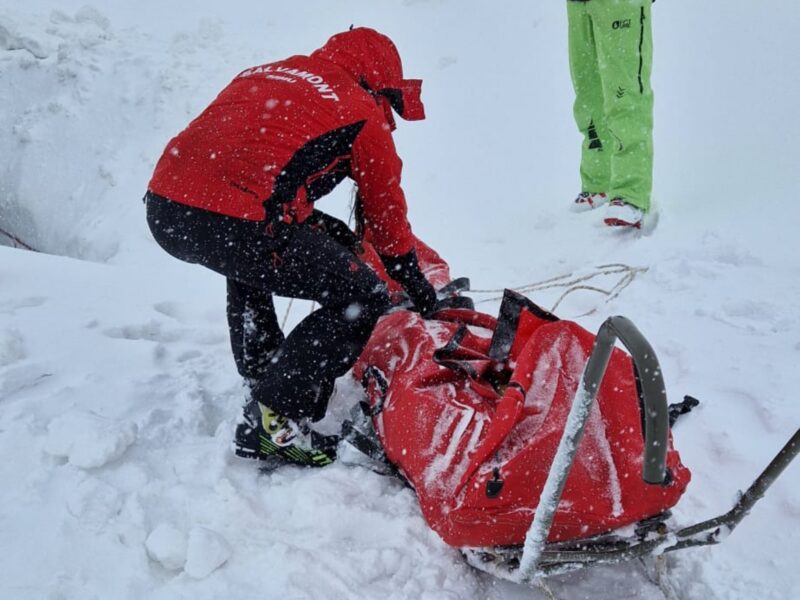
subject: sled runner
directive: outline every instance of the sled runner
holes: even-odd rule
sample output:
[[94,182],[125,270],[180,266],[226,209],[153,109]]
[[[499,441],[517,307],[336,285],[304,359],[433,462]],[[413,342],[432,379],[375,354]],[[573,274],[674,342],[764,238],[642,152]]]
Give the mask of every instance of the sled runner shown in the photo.
[[[459,548],[472,566],[517,582],[598,563],[616,562],[721,541],[722,534],[733,529],[800,450],[799,431],[728,513],[690,527],[676,529],[668,523],[669,509],[678,502],[691,477],[671,443],[669,407],[658,361],[649,343],[625,317],[608,318],[595,336],[573,322],[561,320],[517,293],[506,291],[498,318],[467,308],[446,308],[427,318],[403,309],[382,318],[353,371],[366,390],[365,412],[375,435],[371,441],[350,424],[344,438],[357,441],[367,453],[384,458],[415,490],[425,519],[447,544]],[[613,347],[618,339],[631,354]]]

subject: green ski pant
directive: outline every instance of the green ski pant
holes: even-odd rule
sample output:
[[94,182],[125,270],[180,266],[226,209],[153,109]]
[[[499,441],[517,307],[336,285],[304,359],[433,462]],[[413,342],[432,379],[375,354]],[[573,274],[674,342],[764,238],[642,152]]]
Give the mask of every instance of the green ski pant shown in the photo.
[[646,212],[650,209],[653,151],[652,136],[653,114],[653,95],[650,83],[652,59],[651,0],[591,0],[567,2],[569,33],[569,57],[571,74],[575,92],[574,115],[578,128],[584,136],[581,163],[582,192],[606,192],[612,198],[619,197]]

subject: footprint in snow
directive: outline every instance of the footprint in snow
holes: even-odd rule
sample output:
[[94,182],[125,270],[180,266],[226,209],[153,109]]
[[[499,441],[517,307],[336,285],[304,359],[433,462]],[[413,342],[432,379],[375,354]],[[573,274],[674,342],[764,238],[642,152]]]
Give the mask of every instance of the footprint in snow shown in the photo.
[[7,366],[24,359],[26,355],[23,338],[19,331],[15,329],[0,330],[0,368]]
[[184,313],[178,304],[173,302],[165,302],[156,303],[153,308],[156,312],[179,321],[183,320]]
[[183,334],[177,330],[165,330],[159,321],[151,321],[147,323],[139,325],[128,325],[119,327],[107,328],[102,332],[108,337],[116,339],[133,340],[133,341],[140,340],[167,343],[175,342],[184,338]]
[[101,467],[120,458],[137,439],[138,429],[135,423],[128,421],[103,418],[93,414],[75,411],[53,419],[48,425],[44,447],[44,451],[52,456],[65,459],[68,463],[80,468],[89,469]]
[[17,310],[27,308],[34,308],[40,306],[46,302],[47,297],[33,296],[31,297],[11,300],[0,303],[0,314],[5,314],[14,315]]
[[742,300],[733,302],[722,303],[720,313],[717,317],[720,321],[730,326],[762,335],[784,331],[792,325],[792,320],[782,315],[774,305],[767,302],[752,300]]
[[0,361],[0,400],[5,399],[21,391],[31,389],[39,385],[52,376],[52,375],[44,365],[38,364],[20,364],[3,369],[2,361]]
[[215,345],[226,341],[225,336],[217,332],[206,330],[184,329],[169,329],[157,321],[151,321],[138,325],[128,325],[103,329],[103,334],[108,337],[114,339],[137,341],[141,340],[166,344],[184,341],[190,343],[205,345]]
[[105,525],[119,513],[123,505],[123,494],[116,488],[94,477],[90,477],[79,484],[68,492],[66,499],[66,504],[68,512],[83,524],[97,531],[101,531]]

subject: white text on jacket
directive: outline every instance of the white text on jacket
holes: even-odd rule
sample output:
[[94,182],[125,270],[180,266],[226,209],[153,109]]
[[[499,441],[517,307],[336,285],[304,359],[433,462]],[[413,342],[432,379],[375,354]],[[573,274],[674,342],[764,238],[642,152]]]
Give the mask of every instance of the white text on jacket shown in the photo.
[[325,82],[321,76],[294,68],[272,65],[264,65],[248,69],[239,74],[238,77],[248,77],[260,74],[264,74],[268,77],[273,74],[279,74],[284,76],[279,79],[285,81],[292,83],[294,82],[293,78],[304,80],[313,86],[320,94],[322,99],[331,99],[335,101],[339,101],[339,97]]

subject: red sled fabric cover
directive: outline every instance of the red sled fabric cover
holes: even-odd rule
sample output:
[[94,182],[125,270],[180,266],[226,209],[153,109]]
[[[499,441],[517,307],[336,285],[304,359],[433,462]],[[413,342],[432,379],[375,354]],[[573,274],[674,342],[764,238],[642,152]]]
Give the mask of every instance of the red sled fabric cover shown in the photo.
[[[559,320],[514,293],[507,292],[505,300],[528,302],[528,306],[509,320],[469,310],[448,310],[427,321],[414,312],[399,310],[381,319],[354,369],[354,375],[365,385],[375,427],[390,461],[395,464],[415,489],[426,521],[449,544],[458,548],[522,544],[532,519],[595,336],[573,322]],[[665,486],[644,484],[642,477],[643,433],[632,359],[624,352],[615,348],[572,467],[548,538],[551,542],[584,538],[628,525],[668,509],[677,502],[691,479],[671,441],[666,461],[672,482]],[[502,361],[489,357],[503,352]]]

